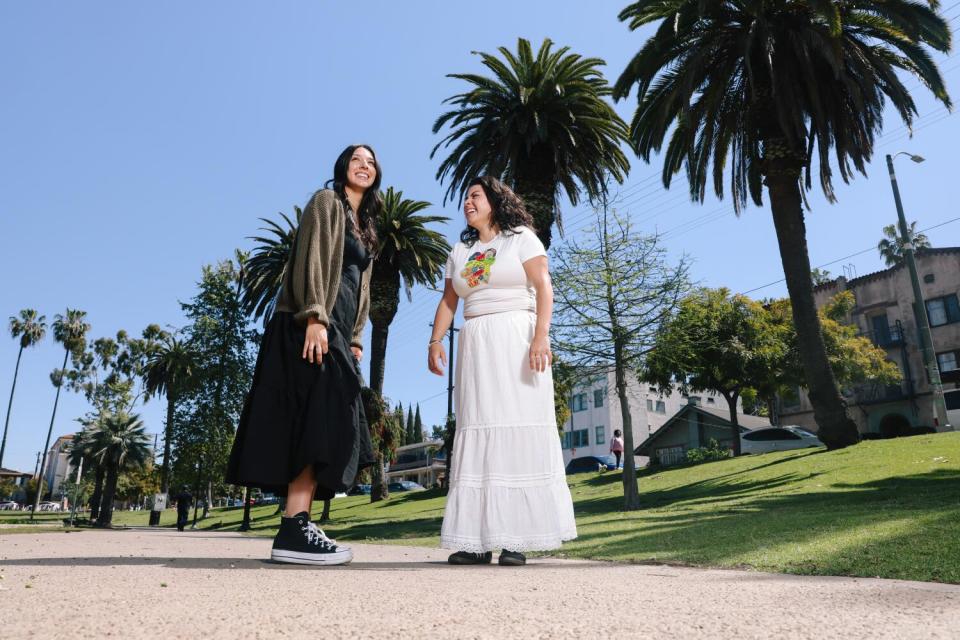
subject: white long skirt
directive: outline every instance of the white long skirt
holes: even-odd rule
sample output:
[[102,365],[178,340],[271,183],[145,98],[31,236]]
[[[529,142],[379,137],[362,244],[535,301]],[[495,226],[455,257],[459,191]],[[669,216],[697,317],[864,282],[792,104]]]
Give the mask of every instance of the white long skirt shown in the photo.
[[527,311],[490,314],[468,319],[461,329],[455,378],[456,424],[449,489],[441,532],[441,548],[481,553],[503,549],[514,551],[551,550],[576,537],[576,527],[556,424],[552,372],[536,373],[529,368],[529,348],[535,331],[536,315]]

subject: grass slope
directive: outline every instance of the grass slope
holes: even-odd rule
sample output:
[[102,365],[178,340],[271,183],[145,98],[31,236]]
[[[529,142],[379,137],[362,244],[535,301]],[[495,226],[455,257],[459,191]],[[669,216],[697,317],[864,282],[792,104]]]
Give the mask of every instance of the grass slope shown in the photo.
[[[637,562],[657,562],[719,567],[741,567],[800,574],[865,576],[960,583],[960,437],[960,433],[866,442],[840,451],[811,450],[754,456],[662,471],[640,473],[642,511],[622,512],[622,485],[618,474],[584,474],[570,477],[580,537],[562,547],[562,556]],[[327,534],[346,540],[387,542],[437,546],[444,498],[434,491],[394,495],[389,501],[370,505],[366,496],[335,499]],[[253,508],[253,534],[272,535],[278,523],[275,506]],[[238,526],[242,509],[213,510],[201,527],[231,530]],[[115,524],[146,524],[148,513],[117,512]],[[171,524],[175,515],[168,509],[161,524]]]

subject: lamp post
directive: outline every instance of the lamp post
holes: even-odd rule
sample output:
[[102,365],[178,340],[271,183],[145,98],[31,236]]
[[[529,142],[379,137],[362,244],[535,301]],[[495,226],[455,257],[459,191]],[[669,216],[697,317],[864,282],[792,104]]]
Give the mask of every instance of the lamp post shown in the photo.
[[924,158],[905,152],[900,152],[892,156],[887,154],[886,159],[898,216],[898,222],[903,248],[903,256],[908,268],[914,295],[915,314],[917,321],[923,359],[933,392],[934,411],[938,423],[947,430],[953,430],[948,420],[939,369],[933,345],[928,316],[917,272],[912,241],[909,234],[893,165],[894,158],[902,154],[908,156],[916,163],[924,162]]

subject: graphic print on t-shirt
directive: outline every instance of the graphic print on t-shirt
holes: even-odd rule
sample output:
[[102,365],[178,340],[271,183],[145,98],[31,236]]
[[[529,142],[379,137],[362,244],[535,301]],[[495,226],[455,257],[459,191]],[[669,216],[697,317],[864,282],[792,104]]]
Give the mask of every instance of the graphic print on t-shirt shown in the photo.
[[467,261],[460,275],[466,280],[468,286],[473,288],[482,283],[487,284],[489,281],[491,268],[496,260],[497,251],[492,247],[483,252],[476,252],[471,255]]

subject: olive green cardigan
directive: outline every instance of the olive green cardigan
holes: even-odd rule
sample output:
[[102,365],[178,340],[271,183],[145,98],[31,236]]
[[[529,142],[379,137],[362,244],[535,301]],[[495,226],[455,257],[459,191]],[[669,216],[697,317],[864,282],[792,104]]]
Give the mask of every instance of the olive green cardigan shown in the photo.
[[[345,227],[348,207],[333,190],[325,189],[316,192],[303,211],[291,254],[287,266],[276,310],[294,313],[297,321],[304,323],[312,316],[327,327],[337,297],[342,270]],[[362,274],[357,320],[352,332],[351,345],[361,347],[362,333],[367,321],[369,309],[369,289],[373,261]]]

